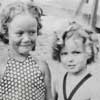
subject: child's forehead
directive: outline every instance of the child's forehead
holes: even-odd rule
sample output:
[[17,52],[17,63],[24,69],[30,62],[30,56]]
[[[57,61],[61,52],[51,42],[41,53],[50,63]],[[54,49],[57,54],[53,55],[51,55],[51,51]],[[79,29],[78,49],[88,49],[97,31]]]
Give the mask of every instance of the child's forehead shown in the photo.
[[83,49],[84,45],[81,38],[77,39],[78,38],[74,39],[76,38],[71,38],[69,39],[65,39],[65,48],[73,50]]
[[37,27],[37,22],[35,18],[30,15],[27,14],[27,15],[22,14],[24,15],[19,15],[15,17],[9,25],[9,27],[11,27],[16,30],[17,29],[31,28],[33,27],[34,30],[34,27]]

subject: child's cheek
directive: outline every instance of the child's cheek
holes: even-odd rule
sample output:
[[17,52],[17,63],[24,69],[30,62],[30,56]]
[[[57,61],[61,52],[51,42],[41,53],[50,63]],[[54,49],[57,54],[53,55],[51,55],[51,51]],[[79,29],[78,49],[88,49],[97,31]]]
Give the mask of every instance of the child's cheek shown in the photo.
[[80,55],[82,56],[75,58],[77,59],[77,63],[81,64],[79,65],[81,66],[86,65],[87,57],[84,55]]
[[61,54],[61,63],[67,65],[67,58],[64,54],[63,57]]

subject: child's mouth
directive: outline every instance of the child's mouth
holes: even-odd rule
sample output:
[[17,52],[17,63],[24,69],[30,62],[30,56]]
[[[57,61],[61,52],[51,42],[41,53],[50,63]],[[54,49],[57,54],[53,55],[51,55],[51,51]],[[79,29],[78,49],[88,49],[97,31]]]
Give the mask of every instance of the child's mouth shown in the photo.
[[19,46],[25,47],[32,46],[32,44],[23,44],[25,45],[21,45]]
[[75,68],[76,65],[68,65],[68,68],[72,69]]

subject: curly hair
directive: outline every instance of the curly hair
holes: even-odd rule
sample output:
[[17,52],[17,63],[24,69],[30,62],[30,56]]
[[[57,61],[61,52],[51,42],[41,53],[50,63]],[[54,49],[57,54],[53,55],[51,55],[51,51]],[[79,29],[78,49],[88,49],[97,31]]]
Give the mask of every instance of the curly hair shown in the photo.
[[[88,50],[89,48],[88,52],[90,53],[91,57],[87,60],[87,64],[89,64],[93,62],[94,60],[95,62],[95,55],[97,52],[99,50],[97,50],[98,48],[95,49],[94,44],[95,39],[94,41],[92,38],[93,31],[86,28],[84,28],[79,24],[77,22],[73,22],[71,23],[70,23],[67,29],[64,30],[66,31],[64,31],[60,40],[64,41],[63,42],[59,44],[59,39],[56,39],[56,40],[53,46],[53,54],[52,55],[54,60],[61,62],[60,55],[62,50],[65,46],[65,42],[66,38],[67,40],[71,38],[73,36],[78,36],[78,38],[81,38],[83,43],[83,45],[84,43],[86,47],[89,47]],[[97,51],[95,51],[96,49]]]
[[8,33],[8,27],[9,23],[13,20],[14,17],[20,14],[25,13],[29,13],[33,16],[32,17],[36,18],[38,25],[37,30],[38,36],[40,34],[40,30],[42,27],[41,21],[41,17],[43,14],[43,10],[34,4],[32,3],[27,3],[27,4],[23,2],[19,1],[18,2],[14,2],[6,5],[3,7],[1,7],[0,14],[0,39],[6,44],[10,43],[9,42],[8,37],[7,39]]

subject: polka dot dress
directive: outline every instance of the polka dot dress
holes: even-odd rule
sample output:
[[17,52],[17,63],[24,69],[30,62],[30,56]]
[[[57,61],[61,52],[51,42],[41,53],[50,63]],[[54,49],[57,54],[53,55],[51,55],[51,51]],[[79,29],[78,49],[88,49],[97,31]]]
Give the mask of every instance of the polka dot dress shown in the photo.
[[6,67],[6,72],[5,70],[4,76],[1,81],[0,84],[0,100],[40,100],[44,98],[45,98],[46,92],[46,86],[45,84],[43,75],[39,69],[39,68],[38,64],[34,61],[32,57],[29,56],[24,62],[15,61],[17,60],[11,58],[9,59]]

